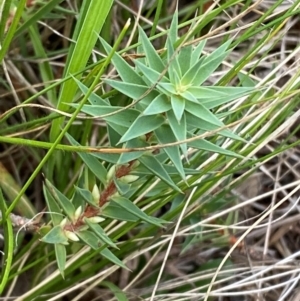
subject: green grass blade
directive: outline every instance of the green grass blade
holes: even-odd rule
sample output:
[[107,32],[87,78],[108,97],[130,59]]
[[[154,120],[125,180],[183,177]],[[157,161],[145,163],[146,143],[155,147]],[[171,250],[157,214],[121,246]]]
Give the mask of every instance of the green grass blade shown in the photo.
[[12,223],[10,219],[10,217],[6,217],[6,205],[1,189],[0,191],[0,208],[2,215],[2,224],[4,232],[5,247],[4,248],[4,260],[3,262],[5,263],[1,270],[2,271],[1,275],[0,290],[0,295],[2,295],[8,281],[9,274],[10,274],[13,257],[14,243],[14,239]]
[[[84,16],[81,15],[81,19],[85,18],[81,28],[73,51],[69,55],[68,63],[65,70],[65,75],[75,74],[77,72],[81,70],[85,67],[94,46],[98,38],[97,32],[98,34],[100,32],[103,25],[113,3],[112,0],[105,1],[91,0]],[[64,83],[61,90],[58,101],[58,109],[63,111],[67,109],[67,103],[71,102],[74,97],[77,90],[77,83],[72,79]],[[53,122],[50,135],[51,141],[54,141],[57,137],[60,131],[60,127],[64,119],[65,118],[59,118]]]
[[17,27],[19,23],[27,0],[20,0],[17,6],[17,8],[14,14],[14,17],[12,23],[11,23],[4,39],[2,43],[1,42],[0,57],[0,61],[1,63],[5,55],[8,50],[10,44],[13,38]]

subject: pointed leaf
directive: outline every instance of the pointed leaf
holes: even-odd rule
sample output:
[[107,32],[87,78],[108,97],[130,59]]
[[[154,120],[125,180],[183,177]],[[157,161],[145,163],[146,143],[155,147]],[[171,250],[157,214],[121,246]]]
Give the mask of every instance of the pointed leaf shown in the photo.
[[[118,162],[119,165],[122,165],[128,162],[136,159],[143,155],[144,151],[138,151],[140,152],[135,152],[123,153],[121,154],[119,159]],[[144,141],[145,140],[139,138],[135,138],[126,142],[124,147],[126,148],[130,148],[145,147],[150,145]]]
[[[116,147],[119,140],[120,140],[121,136],[108,125],[107,127],[109,142],[112,147]],[[138,116],[138,114],[140,113],[136,112],[137,113],[136,117],[132,120],[135,120]]]
[[93,232],[86,230],[82,231],[80,231],[76,233],[79,238],[86,244],[92,248],[92,249],[97,250],[101,247],[101,243],[100,238],[97,237]]
[[164,70],[164,65],[160,57],[157,53],[157,52],[153,46],[150,42],[148,37],[146,35],[142,28],[139,25],[139,37],[143,47],[144,52],[146,56],[149,66],[153,69],[160,73]]
[[[157,87],[161,92],[166,94],[170,96],[173,94],[177,94],[179,92],[176,90],[176,86],[172,83],[166,82],[160,82],[157,86]],[[167,93],[164,92],[167,91]]]
[[120,143],[124,142],[129,140],[143,135],[149,133],[153,131],[164,123],[165,119],[164,117],[160,115],[152,116],[145,116],[141,115],[138,119],[136,119],[129,129],[128,129],[119,142]]
[[113,219],[121,220],[123,221],[136,222],[140,219],[134,215],[128,212],[124,211],[125,210],[116,203],[112,202],[110,202],[102,211],[102,216],[107,217]]
[[169,31],[168,36],[168,38],[173,45],[174,45],[178,38],[177,31],[178,33],[178,10],[176,9],[173,15],[172,20]]
[[198,72],[195,73],[195,76],[191,84],[195,86],[201,85],[203,83],[210,77],[215,70],[219,67],[230,52],[231,51],[228,51],[222,54],[221,54],[213,59],[209,60],[204,60],[199,69]]
[[195,101],[195,98],[191,99],[191,95],[197,98],[199,103],[203,105],[208,109],[210,109],[223,104],[234,100],[240,97],[246,96],[248,94],[253,91],[253,88],[247,87],[249,88],[241,87],[189,87],[188,90],[183,93],[182,96],[191,101]]
[[185,105],[186,111],[187,111],[200,119],[207,121],[207,122],[221,127],[225,125],[210,111],[200,103],[198,104],[191,102],[186,102],[186,107]]
[[206,40],[201,40],[203,41],[200,41],[198,45],[194,48],[192,53],[191,56],[191,65],[189,66],[192,66],[198,62],[199,60],[206,43]]
[[[173,163],[177,170],[183,180],[185,180],[185,175],[181,159],[179,148],[179,146],[175,146],[171,147],[167,147],[163,149],[167,154],[170,159]],[[169,125],[164,125],[155,130],[155,134],[160,144],[164,144],[174,142],[176,141],[176,138],[173,133]]]
[[117,286],[111,282],[105,281],[101,281],[101,286],[104,286],[110,289],[110,290],[114,295],[117,301],[129,301],[129,299],[127,297],[125,292],[124,292]]
[[[83,242],[84,242],[92,248],[92,249],[97,250],[101,247],[101,242],[99,238],[92,232],[88,231],[81,231],[77,233],[77,234]],[[101,249],[100,253],[102,256],[106,258],[111,262],[117,265],[126,269],[128,269],[123,263],[123,262],[118,259],[113,253],[106,248],[102,250]]]
[[161,77],[161,72],[156,71],[156,70],[149,67],[137,60],[135,63],[138,68],[149,81],[153,84],[157,82],[159,79],[159,82],[169,82],[169,81],[166,76]]
[[190,85],[192,84],[200,69],[203,63],[204,59],[204,57],[202,57],[193,65],[189,68],[183,76],[181,80],[182,85],[185,86]]
[[131,185],[123,182],[114,178],[114,182],[119,193],[122,195],[126,194],[130,189]]
[[156,91],[152,91],[149,93],[150,88],[145,84],[143,85],[139,85],[134,83],[130,83],[113,80],[107,79],[106,78],[105,82],[115,89],[119,91],[123,94],[126,95],[134,100],[140,99],[144,95],[146,96],[141,99],[148,100],[151,100],[158,95]]
[[[186,119],[188,124],[196,129],[201,129],[207,131],[207,132],[216,130],[221,127],[211,124],[191,114],[186,112]],[[222,130],[218,131],[218,134],[229,138],[245,142],[245,140],[237,135],[233,133],[229,130],[227,129]]]
[[[133,175],[140,175],[138,176],[145,175],[153,175],[153,172],[148,169],[142,165],[140,165],[137,169],[132,172]],[[170,176],[176,176],[178,179],[178,170],[172,165],[163,164],[164,169],[165,169]],[[198,175],[202,172],[200,171],[189,168],[184,168],[185,175]],[[162,184],[161,185],[162,187]]]
[[215,86],[203,86],[205,87],[189,86],[188,91],[192,93],[195,97],[200,99],[204,98],[210,98],[229,97],[235,95],[242,95],[249,92],[253,91],[253,87],[235,87]]
[[62,228],[60,225],[56,225],[58,226],[53,227],[45,236],[41,238],[41,242],[42,241],[46,243],[58,244],[61,243],[66,243],[68,242],[68,238],[66,237]]
[[[118,154],[114,154],[98,153],[93,153],[91,154],[99,160],[104,161],[115,164],[118,162],[120,155]],[[125,134],[125,131],[124,132]]]
[[171,83],[176,84],[176,75],[180,77],[181,79],[181,76],[182,78],[180,65],[178,61],[178,55],[175,55],[174,57],[174,50],[172,42],[171,43],[170,39],[167,39],[167,48],[168,66],[168,72],[169,78]]
[[46,179],[46,184],[49,190],[53,196],[54,198],[64,211],[71,220],[73,220],[75,212],[75,210],[74,206],[70,200],[65,196],[55,187],[51,183],[51,182]]
[[[92,92],[89,97],[88,99],[92,106],[93,105],[101,105],[108,106],[109,104],[109,102],[108,101],[103,99],[99,96],[96,94]],[[73,78],[84,95],[86,95],[89,89],[82,83],[77,79],[74,76]]]
[[145,213],[133,203],[129,200],[122,196],[114,196],[116,197],[112,197],[112,201],[113,201],[116,203],[126,211],[127,211],[136,216],[140,219],[148,223],[155,225],[159,227],[162,227],[162,225],[160,224],[164,223],[164,220],[156,219],[154,219],[150,216],[149,216]]
[[84,221],[94,233],[96,235],[100,238],[103,242],[104,243],[114,248],[118,249],[118,248],[113,242],[106,234],[105,232],[99,224],[97,224],[90,222],[88,218],[84,218]]
[[81,195],[86,202],[93,206],[97,206],[97,204],[94,199],[92,194],[89,190],[80,188],[81,187],[75,186],[74,185],[75,190]]
[[[84,105],[81,111],[92,116],[99,116],[116,112],[118,113],[116,113],[110,116],[104,117],[102,118],[105,120],[109,123],[112,123],[126,127],[130,127],[133,121],[139,116],[140,112],[136,110],[132,109],[130,109],[124,110],[124,107],[110,106],[98,106]],[[78,105],[74,104],[71,106],[78,107],[76,106]],[[122,110],[119,112],[116,111]]]
[[241,72],[240,72],[237,74],[242,86],[245,87],[250,87],[254,88],[255,87],[257,83],[251,79],[249,75],[247,74],[245,74]]
[[216,153],[218,153],[229,156],[243,159],[244,157],[236,153],[229,150],[225,149],[210,142],[204,139],[201,139],[193,141],[189,143],[188,142],[188,146],[199,149]]
[[101,255],[106,258],[111,262],[125,269],[130,271],[123,262],[118,259],[109,249],[106,248],[101,251],[100,252]]
[[150,104],[145,110],[143,113],[143,115],[153,115],[166,112],[170,110],[171,109],[171,105],[169,100],[168,100],[166,95],[162,94],[159,94]]
[[185,99],[178,95],[173,94],[171,97],[171,99],[172,109],[177,120],[180,125],[180,123],[185,107]]
[[[134,83],[138,85],[143,85],[145,84],[139,74],[134,71],[134,70],[120,55],[115,52],[112,59],[113,64],[117,70],[121,78],[124,82],[130,83]],[[111,52],[112,48],[105,40],[100,37],[101,42],[107,54]]]
[[[100,163],[98,159],[90,154],[81,152],[78,152],[78,154],[82,160],[95,176],[104,184],[106,183],[107,172],[103,165]],[[66,136],[69,141],[72,145],[75,145],[80,146],[80,145],[72,136],[67,133]]]
[[224,43],[219,47],[216,49],[209,55],[205,57],[205,63],[207,63],[214,60],[216,58],[223,54],[228,52],[227,50],[229,46],[232,42],[232,39],[230,39]]
[[64,278],[64,272],[66,260],[66,249],[64,245],[62,244],[56,244],[54,245],[55,249],[55,252],[57,264],[60,272],[63,278]]
[[61,210],[57,203],[51,194],[48,188],[43,184],[43,190],[45,199],[49,210],[52,222],[54,226],[59,225],[60,223],[63,219],[64,218],[62,214],[61,215]]
[[191,51],[193,50],[192,45],[188,45],[190,46],[185,46],[181,48],[179,53],[178,56],[178,62],[180,66],[181,72],[181,74],[185,74],[188,69],[190,68],[191,64],[191,57],[193,52]]
[[176,9],[173,15],[172,20],[168,34],[168,41],[169,39],[171,43],[173,46],[176,42],[178,38],[177,31],[178,33],[178,13],[177,9]]
[[217,68],[223,61],[230,51],[226,51],[231,42],[231,39],[218,48],[213,52],[209,55],[205,57],[201,57],[197,63],[191,67],[183,77],[182,82],[185,85],[191,84],[194,86],[198,86],[202,84]]
[[171,187],[175,190],[181,193],[181,191],[176,185],[170,177],[168,173],[160,162],[153,156],[146,156],[146,155],[138,159],[142,164],[154,174]]
[[[186,135],[187,131],[186,126],[186,118],[184,113],[181,120],[181,123],[179,124],[172,110],[171,110],[167,112],[167,119],[169,122],[171,128],[177,140],[178,141],[182,141],[186,139]],[[179,145],[184,155],[186,155],[187,151],[187,147],[186,143],[183,143]]]

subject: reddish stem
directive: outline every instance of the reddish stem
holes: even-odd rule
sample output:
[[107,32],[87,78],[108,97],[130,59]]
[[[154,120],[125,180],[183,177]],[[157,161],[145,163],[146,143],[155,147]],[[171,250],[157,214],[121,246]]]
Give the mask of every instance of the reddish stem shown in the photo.
[[[112,179],[105,188],[100,195],[98,204],[100,208],[95,207],[91,206],[92,205],[87,205],[83,213],[77,220],[74,224],[69,224],[64,227],[64,229],[70,231],[74,231],[84,225],[84,218],[88,218],[93,217],[98,215],[100,211],[101,206],[102,207],[108,202],[110,198],[117,190],[116,186],[113,179]],[[132,166],[136,160],[134,160],[125,165],[121,166],[116,170],[115,175],[116,178],[119,179],[127,175],[131,172]]]

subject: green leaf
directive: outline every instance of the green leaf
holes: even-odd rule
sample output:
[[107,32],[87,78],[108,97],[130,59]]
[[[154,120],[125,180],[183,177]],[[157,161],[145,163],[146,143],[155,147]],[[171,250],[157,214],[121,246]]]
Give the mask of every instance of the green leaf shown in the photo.
[[195,97],[201,100],[204,98],[205,99],[214,98],[216,99],[222,97],[229,97],[237,95],[239,96],[249,92],[253,91],[253,87],[235,87],[215,86],[207,86],[203,87],[189,86],[188,91],[192,93]]
[[199,59],[199,61],[190,67],[182,77],[181,82],[183,86],[185,86],[192,85],[192,84],[200,69],[202,64],[203,64],[204,58],[205,57],[203,57]]
[[164,70],[164,65],[162,60],[153,46],[150,42],[148,37],[146,35],[142,28],[139,25],[139,37],[143,47],[144,52],[146,56],[148,64],[153,70],[155,70],[160,73]]
[[58,190],[55,186],[51,184],[51,182],[46,179],[46,183],[47,187],[51,193],[54,198],[58,203],[70,219],[73,220],[75,212],[75,209],[71,201]]
[[55,226],[43,237],[41,239],[42,242],[56,244],[65,244],[68,242],[68,238],[66,237],[62,228],[60,225],[56,225],[58,226]]
[[106,234],[105,232],[99,224],[97,224],[90,222],[88,218],[84,218],[84,221],[94,233],[95,234],[99,237],[102,242],[114,248],[119,249],[113,242]]
[[150,216],[149,216],[140,209],[133,203],[129,200],[122,196],[114,196],[116,197],[112,197],[112,201],[116,203],[126,211],[127,211],[136,216],[140,219],[148,223],[155,225],[159,227],[163,227],[162,226],[161,224],[165,222],[164,220],[156,219],[154,219]]
[[149,156],[147,155],[140,157],[138,160],[148,169],[154,174],[171,187],[176,191],[180,192],[181,194],[181,191],[175,184],[170,177],[168,173],[160,162],[153,156]]
[[43,191],[44,195],[50,214],[53,225],[55,226],[60,224],[64,217],[63,216],[60,208],[57,204],[50,192],[48,188],[44,185],[43,186]]
[[188,146],[195,148],[200,149],[207,151],[212,151],[210,152],[218,153],[229,156],[243,159],[244,157],[233,152],[225,149],[210,142],[204,139],[200,139],[188,143]]
[[173,83],[165,82],[161,82],[159,83],[158,83],[157,87],[161,92],[166,94],[170,96],[174,94],[178,94],[178,90],[177,92],[176,87]]
[[55,252],[57,264],[60,272],[63,278],[64,278],[64,272],[66,260],[66,249],[64,245],[62,244],[55,243],[54,248],[55,246]]
[[221,56],[226,53],[231,52],[227,50],[229,46],[232,42],[232,39],[230,39],[226,41],[226,42],[216,49],[209,55],[205,57],[205,63],[208,63],[216,59],[216,58]]
[[[122,126],[126,127],[130,127],[134,120],[139,116],[140,112],[136,110],[132,109],[130,109],[124,110],[124,107],[110,106],[103,107],[105,106],[84,105],[81,111],[92,116],[99,116],[99,117],[106,114],[110,114],[116,112],[118,113],[116,113],[110,116],[104,117],[102,118],[105,120],[110,124],[113,123]],[[79,105],[75,104],[71,105],[76,108]],[[119,112],[116,111],[122,110]]]
[[181,48],[179,53],[178,56],[178,62],[180,66],[181,74],[185,74],[190,67],[191,65],[191,57],[193,52],[191,51],[193,50],[192,45],[188,45],[190,46],[185,46]]
[[113,154],[97,153],[92,153],[92,155],[100,160],[115,164],[118,162],[120,155],[118,154]]
[[[77,188],[77,186],[73,185],[74,189],[71,199],[70,199],[75,208],[81,207],[82,209],[85,208],[86,203],[87,201],[80,192]],[[77,185],[79,185],[79,187],[87,187],[87,181],[91,180],[94,184],[95,180],[93,176],[91,177],[93,178],[88,180],[89,173],[88,175],[88,169],[85,165],[85,168],[80,171],[79,177],[77,181]]]
[[170,39],[168,37],[167,42],[167,50],[168,64],[169,64],[168,68],[168,72],[169,78],[171,83],[176,84],[176,77],[182,78],[180,65],[178,61],[178,55],[175,55],[174,57],[174,50],[173,45]]
[[118,259],[109,249],[106,248],[101,251],[100,252],[101,255],[106,258],[111,262],[121,267],[130,271],[123,262]]
[[[104,1],[94,0],[84,1],[80,11],[79,17],[76,23],[76,26],[72,40],[76,42],[71,44],[68,54],[67,62],[64,71],[64,77],[77,73],[84,69],[98,38],[98,34],[101,30],[113,3],[113,0]],[[66,103],[71,103],[77,91],[77,84],[72,78],[62,84],[58,102],[58,109],[64,111],[68,108]],[[64,117],[53,120],[52,124],[51,133],[51,141],[55,141],[61,130],[61,124],[63,123]]]
[[0,189],[0,203],[1,225],[1,230],[4,236],[1,238],[5,241],[4,248],[2,252],[2,261],[6,264],[2,264],[1,270],[0,293],[1,296],[9,281],[9,276],[12,271],[11,266],[12,268],[13,259],[15,254],[14,249],[14,241],[13,224],[11,218],[11,216],[7,216],[7,208],[6,201],[3,196],[1,188]]
[[206,40],[201,40],[203,41],[200,41],[198,45],[193,49],[191,56],[191,62],[190,66],[192,66],[196,64],[199,60],[206,43]]
[[124,211],[125,210],[116,203],[110,202],[102,211],[102,216],[107,217],[112,219],[123,220],[121,221],[137,222],[139,219],[134,215],[128,212]]
[[[145,85],[145,83],[141,77],[118,53],[114,53],[112,60],[114,66],[117,70],[122,80],[126,83],[134,83],[137,85],[141,85],[141,86]],[[107,54],[111,52],[112,48],[104,39],[100,37],[100,40]]]
[[[85,231],[81,231],[77,233],[78,237],[85,243],[92,248],[92,249],[97,250],[101,247],[101,240],[94,233],[87,230]],[[102,256],[106,258],[111,262],[123,268],[128,269],[123,263],[123,262],[118,259],[113,253],[106,248],[102,250],[101,249],[100,253]]]
[[123,182],[122,181],[115,178],[114,177],[114,182],[119,193],[123,195],[127,193],[130,189],[131,185]]
[[110,290],[114,295],[117,300],[118,301],[129,301],[127,297],[126,296],[125,292],[124,292],[117,286],[111,282],[105,281],[101,281],[101,286],[104,286],[110,289]]
[[213,53],[208,57],[204,59],[201,65],[201,66],[195,74],[195,75],[191,83],[194,87],[200,85],[206,81],[212,74],[221,64],[229,53],[231,51],[226,51],[228,52],[223,53],[216,57],[213,57],[214,53]]
[[[106,184],[107,171],[99,161],[99,160],[90,154],[81,152],[78,152],[78,154],[83,161],[86,165],[97,178],[104,184]],[[69,141],[72,145],[80,146],[80,145],[72,136],[67,133],[66,136]]]
[[149,81],[151,84],[155,84],[159,79],[159,82],[169,82],[169,81],[165,76],[161,77],[161,72],[158,72],[150,67],[147,66],[141,62],[137,60],[136,59],[135,63],[138,68]]
[[59,5],[59,3],[63,1],[64,0],[53,0],[49,2],[45,2],[45,4],[44,5],[40,4],[38,8],[34,11],[34,14],[26,15],[29,17],[20,24],[14,35],[14,39],[15,38],[28,29],[29,26],[43,19],[45,15],[48,15],[55,7]]
[[97,202],[95,202],[95,201],[92,194],[89,190],[80,188],[81,187],[75,186],[74,185],[75,190],[81,195],[86,202],[93,206],[97,206]]
[[144,110],[143,115],[153,115],[163,113],[168,111],[172,108],[170,102],[167,97],[167,96],[163,94],[159,94],[156,98],[155,97],[148,107]]
[[171,97],[171,99],[172,109],[177,120],[180,125],[180,123],[185,107],[185,99],[182,97],[178,95],[173,94]]
[[[139,167],[135,169],[132,173],[134,175],[143,176],[141,175],[153,176],[153,172],[148,169],[142,165],[139,166]],[[178,170],[172,165],[163,164],[164,169],[166,170],[169,175],[178,178]],[[185,175],[198,175],[202,172],[191,168],[184,168]],[[166,184],[161,184],[162,186]],[[165,189],[164,187],[163,189]]]
[[187,111],[200,119],[201,119],[211,124],[216,125],[220,127],[224,126],[224,124],[210,111],[200,103],[197,104],[192,102],[186,102],[186,111]]
[[[201,103],[203,105],[208,109],[211,109],[218,106],[229,102],[241,97],[245,96],[251,92],[253,88],[230,87],[189,87],[187,91],[183,92],[182,96],[191,101],[195,101],[195,96],[198,100],[197,103]],[[220,88],[228,88],[228,94],[224,93],[220,93]],[[205,89],[206,91],[202,90]]]
[[[186,127],[186,119],[185,112],[183,115],[180,124],[178,122],[172,110],[171,110],[167,112],[167,119],[174,134],[177,140],[178,141],[182,141],[186,139],[187,128]],[[186,155],[187,151],[187,147],[186,143],[183,143],[179,145],[184,155]]]
[[[48,58],[48,54],[46,53],[44,45],[42,40],[40,37],[40,32],[38,27],[37,24],[33,24],[28,28],[29,38],[32,42],[33,40],[32,46],[34,50],[34,56],[40,59],[41,60],[39,64],[37,64],[37,68],[39,68],[39,72],[42,81],[45,86],[45,88],[48,88],[54,80],[53,69],[50,64]],[[57,104],[57,92],[53,89],[49,89],[51,90],[45,89],[48,90],[46,93],[48,101],[51,101],[52,105],[56,106]]]
[[[99,96],[96,94],[92,92],[89,97],[88,99],[91,104],[92,105],[105,106],[109,106],[109,102],[108,101],[103,99]],[[84,95],[86,95],[89,89],[82,83],[78,80],[75,78],[73,78]]]
[[92,249],[97,250],[101,247],[101,243],[100,238],[99,238],[92,232],[88,230],[83,230],[76,233],[76,235],[86,244],[92,248]]
[[251,79],[251,77],[247,74],[245,74],[241,72],[240,72],[237,74],[240,81],[243,87],[250,87],[254,88],[255,87],[257,83]]
[[[179,146],[174,146],[170,147],[167,147],[163,149],[167,154],[170,159],[173,163],[177,170],[183,180],[185,180],[185,174],[180,155]],[[164,144],[174,142],[176,141],[176,137],[175,137],[173,132],[169,125],[162,125],[162,126],[155,130],[155,134],[160,144]]]
[[[220,126],[217,126],[213,124],[207,122],[187,112],[185,112],[186,118],[188,125],[193,127],[196,129],[200,129],[208,132],[210,131],[214,131],[220,128]],[[218,130],[218,134],[222,135],[222,136],[237,140],[244,141],[246,141],[243,139],[229,130],[228,129],[224,129],[219,131]]]
[[178,33],[178,10],[176,9],[173,15],[172,20],[168,34],[168,40],[174,45],[178,38],[177,31]]
[[205,57],[203,57],[185,73],[181,82],[185,85],[189,84],[194,86],[198,86],[202,84],[218,67],[223,61],[230,51],[226,51],[232,40],[229,40],[209,55]]
[[119,142],[119,143],[123,143],[124,142],[143,135],[149,133],[153,131],[164,123],[165,119],[164,117],[160,115],[152,116],[145,116],[141,115],[140,117],[135,120],[131,126],[122,137]]
[[138,85],[138,84],[119,81],[107,79],[106,78],[105,82],[115,89],[134,100],[140,99],[144,95],[146,96],[141,99],[145,100],[145,101],[150,100],[150,101],[157,96],[157,92],[153,90],[149,94],[150,88],[144,84],[145,85]]
[[[137,152],[122,153],[119,158],[118,163],[120,165],[122,165],[128,162],[136,159],[143,155],[144,151],[139,151]],[[139,138],[135,138],[126,142],[124,147],[127,148],[132,148],[145,147],[150,145],[144,141],[145,140]]]
[[[118,132],[114,131],[109,125],[107,127],[109,142],[112,147],[116,147],[118,143],[119,139],[120,141],[121,136]],[[135,120],[138,116],[137,114],[136,118],[132,119]],[[138,115],[138,112],[137,113]]]

